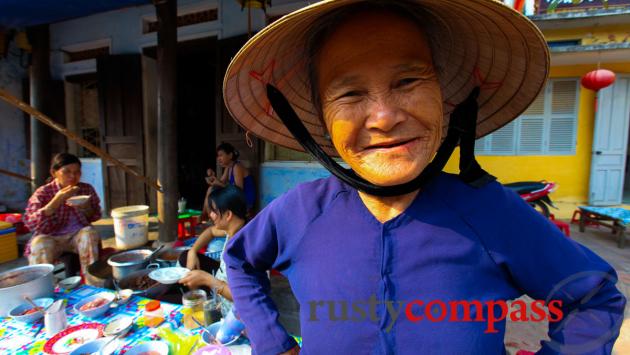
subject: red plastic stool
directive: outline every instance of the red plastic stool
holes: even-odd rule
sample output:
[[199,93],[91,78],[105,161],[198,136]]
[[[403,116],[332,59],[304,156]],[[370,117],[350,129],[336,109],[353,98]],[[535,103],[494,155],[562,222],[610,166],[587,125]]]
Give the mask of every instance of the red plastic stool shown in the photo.
[[[197,223],[197,217],[195,216],[190,216],[192,217],[178,219],[178,238],[181,239],[188,237],[196,236],[195,235],[195,230]],[[186,223],[190,224],[189,225],[188,228],[186,227]]]
[[560,229],[565,235],[566,236],[570,238],[570,229],[569,224],[566,223],[561,221],[555,220],[555,217],[552,213],[550,216],[550,221]]

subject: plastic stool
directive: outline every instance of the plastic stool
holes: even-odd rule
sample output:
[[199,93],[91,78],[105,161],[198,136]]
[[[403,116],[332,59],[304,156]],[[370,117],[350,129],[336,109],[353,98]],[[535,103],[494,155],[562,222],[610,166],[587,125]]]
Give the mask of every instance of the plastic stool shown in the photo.
[[570,229],[569,224],[566,223],[561,221],[555,220],[551,220],[551,222],[557,226],[565,235],[565,236],[570,237]]

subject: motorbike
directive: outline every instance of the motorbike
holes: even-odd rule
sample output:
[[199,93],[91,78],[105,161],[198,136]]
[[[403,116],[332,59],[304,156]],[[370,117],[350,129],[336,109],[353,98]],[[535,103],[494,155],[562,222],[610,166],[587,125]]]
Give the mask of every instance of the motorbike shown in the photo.
[[557,209],[557,208],[550,199],[549,195],[557,189],[558,185],[553,182],[549,182],[542,180],[544,181],[527,181],[504,184],[504,186],[511,189],[517,193],[535,209],[548,218],[550,217],[550,212],[549,207]]

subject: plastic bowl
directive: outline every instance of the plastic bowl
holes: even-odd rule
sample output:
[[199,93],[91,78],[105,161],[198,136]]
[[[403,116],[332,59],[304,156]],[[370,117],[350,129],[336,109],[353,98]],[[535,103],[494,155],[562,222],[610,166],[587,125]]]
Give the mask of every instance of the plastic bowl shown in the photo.
[[134,317],[125,316],[121,316],[114,319],[107,324],[103,331],[106,336],[111,336],[120,335],[122,336],[129,332],[133,325]]
[[[105,337],[103,338],[99,338],[84,344],[77,348],[72,351],[69,355],[76,355],[89,354],[96,353],[100,355],[110,355],[120,346],[119,339],[115,340],[108,344],[107,343],[114,337]],[[105,348],[102,347],[107,344]]]
[[151,351],[159,353],[161,355],[168,355],[169,351],[169,348],[166,342],[160,341],[150,341],[135,346],[125,353],[127,355],[137,355],[141,354],[145,352],[149,352]]
[[[33,306],[27,303],[24,303],[17,306],[10,310],[9,315],[14,319],[21,322],[29,323],[33,323],[43,317],[41,313],[36,311],[32,313],[24,315],[19,315],[28,310],[33,309]],[[51,298],[39,298],[32,301],[41,307],[45,309],[55,301]]]
[[207,327],[208,332],[202,332],[202,339],[206,344],[211,345],[221,345],[226,346],[230,345],[234,343],[240,338],[240,334],[237,336],[232,338],[229,342],[223,343],[218,344],[211,341],[210,334],[212,338],[216,338],[216,335],[222,324],[223,320],[220,321],[216,322]]
[[[74,310],[79,313],[85,317],[91,318],[95,318],[99,317],[105,313],[109,308],[115,297],[114,293],[103,292],[87,298],[79,302],[74,306]],[[86,310],[81,310],[80,308],[87,303],[95,300],[99,298],[104,298],[107,302],[98,307],[93,308]]]
[[194,355],[206,355],[210,354],[215,355],[230,355],[232,354],[229,349],[228,349],[221,345],[207,345],[195,351]]
[[59,286],[63,288],[63,289],[70,290],[76,287],[80,284],[81,280],[81,276],[74,276],[62,280],[59,282]]
[[154,270],[149,274],[150,278],[163,284],[172,284],[176,283],[190,272],[190,270],[186,268],[178,267],[169,267],[165,268],[162,268]]
[[69,205],[74,206],[79,206],[84,204],[89,200],[90,196],[91,195],[78,195],[68,198],[66,201]]
[[117,303],[120,305],[122,305],[128,302],[131,297],[134,293],[135,292],[131,289],[123,289],[118,292],[118,294],[120,298],[116,300],[116,304]]

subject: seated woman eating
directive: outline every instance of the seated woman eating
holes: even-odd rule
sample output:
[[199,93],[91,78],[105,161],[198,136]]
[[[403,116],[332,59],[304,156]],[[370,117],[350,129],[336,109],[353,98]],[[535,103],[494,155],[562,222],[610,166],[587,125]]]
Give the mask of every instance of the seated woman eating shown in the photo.
[[192,289],[203,287],[213,290],[220,298],[222,315],[226,315],[232,307],[232,295],[227,283],[226,268],[223,258],[223,251],[221,254],[220,263],[205,255],[198,253],[202,248],[207,246],[214,236],[226,236],[228,240],[246,224],[246,201],[244,193],[238,187],[231,185],[223,187],[216,187],[210,194],[207,202],[209,209],[209,217],[215,225],[205,230],[187,253],[181,253],[179,264],[193,270],[178,282]]
[[[51,168],[52,181],[38,188],[28,201],[25,214],[25,224],[34,232],[25,252],[30,264],[49,263],[54,263],[63,252],[73,252],[79,255],[82,274],[86,273],[87,267],[98,259],[100,242],[99,235],[90,224],[101,218],[100,201],[93,187],[86,183],[80,182],[81,174],[81,161],[75,156],[68,153],[59,153],[52,159]],[[88,196],[86,200],[73,203],[67,201],[72,197],[81,195]]]

